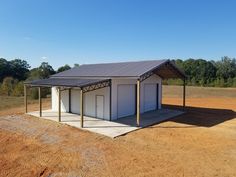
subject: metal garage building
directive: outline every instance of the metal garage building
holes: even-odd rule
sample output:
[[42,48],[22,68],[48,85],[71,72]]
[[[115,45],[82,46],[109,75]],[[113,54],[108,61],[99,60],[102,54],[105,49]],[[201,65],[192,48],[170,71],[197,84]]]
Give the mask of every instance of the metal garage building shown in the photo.
[[[88,64],[82,65],[54,75],[47,79],[33,81],[25,83],[25,95],[27,94],[27,86],[39,87],[39,95],[41,91],[41,87],[51,87],[52,91],[52,110],[58,111],[59,122],[61,118],[61,112],[66,112],[80,114],[81,118],[81,127],[83,127],[83,115],[108,120],[113,120],[132,115],[136,115],[138,127],[140,123],[140,114],[157,109],[161,109],[162,97],[162,80],[172,78],[181,78],[184,82],[184,99],[183,103],[185,106],[185,74],[181,71],[169,60],[152,60],[150,61],[124,62],[118,63]],[[27,98],[25,97],[26,105],[26,113],[27,111]],[[40,117],[42,110],[42,106],[40,106]]]

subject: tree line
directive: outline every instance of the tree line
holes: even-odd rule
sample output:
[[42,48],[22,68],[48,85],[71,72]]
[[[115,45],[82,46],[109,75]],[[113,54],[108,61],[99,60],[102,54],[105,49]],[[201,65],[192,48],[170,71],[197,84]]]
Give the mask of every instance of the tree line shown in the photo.
[[[187,77],[186,81],[187,85],[198,86],[224,87],[236,87],[236,59],[225,56],[218,61],[210,61],[202,59],[191,59],[184,60],[180,59],[172,60],[176,65],[186,73]],[[40,66],[32,69],[31,68],[27,61],[20,59],[15,59],[9,61],[3,58],[0,58],[0,95],[15,96],[22,96],[24,91],[23,86],[23,82],[26,81],[38,79],[44,79],[50,77],[50,75],[67,70],[71,68],[69,65],[65,65],[55,70],[53,68],[48,62],[42,62]],[[182,81],[178,79],[170,79],[163,82],[166,84],[173,84],[178,85],[182,84]],[[31,95],[33,98],[37,98],[37,89],[31,89]],[[43,96],[46,96],[50,92],[49,89],[43,89]],[[79,66],[77,63],[75,66]]]
[[[198,86],[222,87],[236,87],[236,59],[225,56],[218,61],[209,61],[202,59],[191,59],[184,60],[178,59],[173,61],[178,67],[184,71],[187,76],[187,85]],[[166,82],[168,84],[181,84],[183,83],[179,80],[175,80],[171,79]]]
[[[24,92],[24,81],[29,81],[39,79],[45,79],[50,77],[50,75],[70,69],[71,67],[67,64],[58,68],[57,70],[54,70],[52,66],[47,62],[42,62],[40,66],[32,69],[30,69],[30,65],[26,61],[21,59],[17,59],[11,60],[9,61],[3,58],[0,58],[0,95],[11,96],[23,96]],[[38,90],[36,89],[30,89],[31,94],[30,92],[31,97],[35,99],[36,98],[38,97]],[[45,87],[42,91],[42,96],[45,97],[49,94],[50,90],[46,88]],[[79,64],[75,64],[76,67]]]

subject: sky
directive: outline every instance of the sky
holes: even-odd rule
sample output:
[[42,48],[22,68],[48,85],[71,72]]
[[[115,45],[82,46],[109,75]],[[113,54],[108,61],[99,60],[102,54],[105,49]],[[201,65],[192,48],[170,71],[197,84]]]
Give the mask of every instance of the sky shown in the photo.
[[37,67],[43,62],[49,62],[55,69],[63,65],[68,64],[72,66],[76,63],[80,64],[93,63],[113,62],[158,59],[174,59],[201,58],[211,60],[218,60],[223,56],[236,57],[236,0],[0,0],[0,57],[5,58],[8,60],[19,58],[26,60],[32,67]]

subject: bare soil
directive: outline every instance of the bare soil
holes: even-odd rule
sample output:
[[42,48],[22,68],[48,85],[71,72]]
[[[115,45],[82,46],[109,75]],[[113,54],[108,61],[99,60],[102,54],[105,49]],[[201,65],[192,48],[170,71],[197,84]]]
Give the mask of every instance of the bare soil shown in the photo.
[[[205,97],[199,98],[196,97],[187,99],[187,106],[185,114],[174,118],[168,121],[146,128],[133,132],[119,138],[113,139],[86,131],[81,130],[62,124],[25,115],[22,114],[24,110],[23,107],[0,111],[0,176],[23,177],[27,177],[42,176],[46,177],[63,176],[73,177],[78,176],[89,176],[93,177],[100,176],[158,176],[177,177],[181,176],[198,177],[210,177],[214,176],[223,177],[236,177],[236,98],[232,97]],[[170,104],[182,105],[182,100],[180,96],[170,97],[164,97],[163,102],[166,107],[177,109],[183,109],[179,106],[174,106]],[[31,109],[37,109],[38,105],[31,105]],[[50,103],[44,103],[45,107],[50,106]]]

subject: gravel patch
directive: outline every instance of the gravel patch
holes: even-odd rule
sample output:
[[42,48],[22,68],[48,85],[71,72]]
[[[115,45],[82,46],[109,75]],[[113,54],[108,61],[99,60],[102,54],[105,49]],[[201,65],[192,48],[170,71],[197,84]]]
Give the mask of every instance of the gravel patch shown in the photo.
[[[59,143],[61,142],[61,138],[57,135],[56,134],[57,131],[55,127],[50,125],[51,124],[44,123],[46,124],[38,123],[37,119],[36,121],[32,119],[27,119],[22,116],[16,115],[12,115],[10,116],[1,116],[0,119],[0,129],[12,132],[13,133],[20,133],[24,135],[29,136],[32,138],[36,138],[40,139],[43,143],[48,144],[54,144]],[[46,133],[49,131],[53,131],[56,133],[54,134],[50,134]]]

